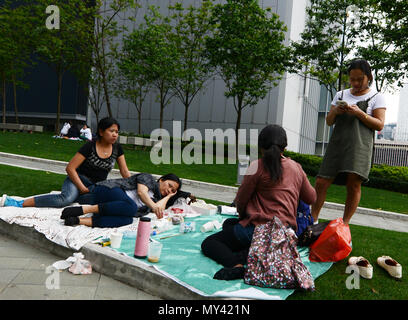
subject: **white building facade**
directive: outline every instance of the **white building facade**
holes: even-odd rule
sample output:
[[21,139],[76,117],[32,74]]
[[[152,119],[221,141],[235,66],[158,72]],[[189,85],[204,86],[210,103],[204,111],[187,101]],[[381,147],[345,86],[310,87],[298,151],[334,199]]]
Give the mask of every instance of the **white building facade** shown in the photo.
[[408,142],[408,84],[406,84],[401,88],[400,92],[399,103],[398,116],[395,137],[395,141],[402,142]]

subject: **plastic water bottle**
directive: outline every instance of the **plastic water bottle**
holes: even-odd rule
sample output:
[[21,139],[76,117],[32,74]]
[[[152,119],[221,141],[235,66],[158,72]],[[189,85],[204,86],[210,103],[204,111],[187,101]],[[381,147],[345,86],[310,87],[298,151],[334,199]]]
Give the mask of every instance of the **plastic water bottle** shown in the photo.
[[137,234],[135,246],[134,257],[142,259],[147,257],[148,247],[151,230],[151,219],[147,217],[141,217],[139,221],[138,229]]

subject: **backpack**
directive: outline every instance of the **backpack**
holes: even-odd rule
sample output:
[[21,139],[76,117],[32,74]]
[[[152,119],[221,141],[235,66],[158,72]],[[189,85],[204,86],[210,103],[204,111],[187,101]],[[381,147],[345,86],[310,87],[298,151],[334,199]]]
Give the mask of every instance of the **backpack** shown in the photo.
[[310,206],[301,200],[299,200],[299,202],[297,210],[297,219],[296,217],[297,223],[297,227],[296,236],[299,237],[306,229],[309,225],[313,225],[314,221],[312,215],[311,216]]

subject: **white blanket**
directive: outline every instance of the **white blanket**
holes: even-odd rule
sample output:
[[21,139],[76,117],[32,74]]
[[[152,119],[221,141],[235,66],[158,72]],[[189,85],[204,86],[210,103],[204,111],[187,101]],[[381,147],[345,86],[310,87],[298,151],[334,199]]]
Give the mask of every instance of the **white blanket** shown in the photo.
[[[60,219],[63,208],[45,208],[27,207],[23,208],[11,207],[0,207],[0,218],[10,224],[15,223],[22,226],[32,227],[39,232],[45,235],[46,238],[53,242],[62,246],[76,250],[80,250],[85,244],[99,237],[110,238],[110,234],[115,231],[126,232],[135,232],[136,234],[139,220],[138,218],[134,218],[132,224],[116,228],[93,228],[81,225],[73,226],[64,226],[64,220]],[[163,218],[158,221],[154,213],[146,215],[152,219],[152,226],[159,226],[165,222]],[[183,201],[177,203],[172,207],[181,207],[185,208],[190,206],[185,204],[186,200],[184,198]],[[11,196],[17,200],[25,199],[17,196]],[[89,217],[93,214],[88,214],[83,217]],[[60,193],[54,191],[50,193]],[[80,204],[71,204],[75,206]],[[168,210],[172,208],[171,206]]]

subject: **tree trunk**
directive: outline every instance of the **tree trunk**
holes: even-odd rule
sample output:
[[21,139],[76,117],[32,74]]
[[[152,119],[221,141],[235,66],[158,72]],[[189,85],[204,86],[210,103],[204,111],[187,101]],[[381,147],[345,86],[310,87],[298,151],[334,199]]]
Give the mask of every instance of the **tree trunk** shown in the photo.
[[235,140],[236,146],[235,144],[236,155],[236,159],[238,159],[238,130],[240,129],[240,125],[242,112],[242,103],[243,99],[239,98],[238,99],[237,117],[235,132],[236,135]]
[[19,123],[18,116],[17,100],[16,91],[16,81],[15,76],[13,73],[12,79],[13,85],[14,101],[14,106],[16,122],[17,124]]
[[188,103],[188,94],[186,94],[186,98],[184,102],[185,109],[184,122],[184,133],[187,129],[188,115],[189,104]]
[[113,117],[112,114],[110,103],[110,100],[108,91],[106,78],[104,70],[101,70],[102,74],[103,87],[104,91],[105,99],[109,116],[109,117]]
[[57,97],[57,106],[56,125],[56,134],[58,135],[60,131],[60,119],[61,105],[61,101],[62,83],[63,74],[61,71],[57,71],[58,82]]
[[[2,121],[4,125],[6,122],[6,79],[4,74],[3,73],[2,82],[2,89],[3,107],[3,112]],[[5,131],[5,129],[2,130]]]

